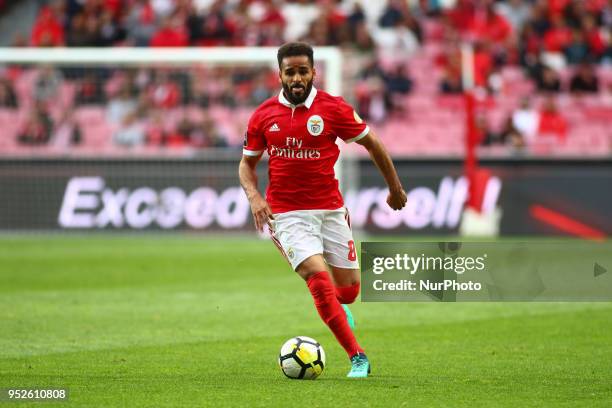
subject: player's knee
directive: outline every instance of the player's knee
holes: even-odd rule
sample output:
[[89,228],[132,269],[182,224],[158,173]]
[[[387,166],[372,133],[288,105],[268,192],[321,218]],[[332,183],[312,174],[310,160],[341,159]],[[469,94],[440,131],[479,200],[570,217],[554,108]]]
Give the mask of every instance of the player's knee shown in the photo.
[[350,286],[340,287],[336,287],[336,296],[340,303],[345,304],[350,304],[354,302],[357,297],[359,293],[360,287],[360,283],[358,282]]

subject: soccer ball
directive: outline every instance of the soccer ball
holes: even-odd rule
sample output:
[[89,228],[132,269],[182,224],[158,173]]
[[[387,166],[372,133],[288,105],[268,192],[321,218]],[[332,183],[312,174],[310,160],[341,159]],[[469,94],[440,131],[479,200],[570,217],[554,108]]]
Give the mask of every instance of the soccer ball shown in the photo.
[[290,339],[284,343],[281,348],[278,361],[281,369],[284,375],[292,379],[306,379],[315,380],[322,372],[325,365],[325,353],[321,345],[314,339],[304,336],[299,336]]

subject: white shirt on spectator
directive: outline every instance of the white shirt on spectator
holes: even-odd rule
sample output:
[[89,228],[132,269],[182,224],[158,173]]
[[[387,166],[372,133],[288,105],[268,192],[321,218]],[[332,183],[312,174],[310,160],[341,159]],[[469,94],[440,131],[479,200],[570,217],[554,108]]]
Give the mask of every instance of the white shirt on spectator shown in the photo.
[[308,34],[311,24],[319,17],[320,13],[319,7],[314,4],[303,4],[287,3],[282,6],[281,12],[286,21],[284,37],[285,37],[285,41],[294,41],[299,39]]
[[110,101],[107,106],[106,118],[109,122],[117,124],[122,123],[126,117],[134,113],[137,107],[137,103],[134,99],[129,99],[115,98]]
[[521,133],[521,134],[528,143],[534,140],[535,136],[536,136],[539,124],[539,113],[532,109],[517,109],[512,116],[512,122],[515,129]]
[[143,145],[145,140],[145,129],[143,125],[137,121],[129,121],[123,125],[115,132],[114,136],[114,140],[117,145],[130,147],[135,146]]
[[418,50],[419,46],[418,40],[412,31],[404,27],[400,27],[398,28],[376,28],[373,33],[373,38],[382,53],[390,54],[390,56],[403,57],[408,57],[414,54]]
[[155,12],[156,16],[163,17],[167,16],[171,14],[175,7],[173,0],[151,0],[151,6]]

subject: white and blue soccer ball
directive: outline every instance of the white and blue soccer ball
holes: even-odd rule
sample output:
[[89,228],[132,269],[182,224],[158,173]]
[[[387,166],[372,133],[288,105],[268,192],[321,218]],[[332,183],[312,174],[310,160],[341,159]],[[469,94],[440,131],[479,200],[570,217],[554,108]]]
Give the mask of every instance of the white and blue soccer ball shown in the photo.
[[285,376],[292,379],[305,379],[314,380],[322,373],[326,362],[325,353],[320,343],[309,337],[303,336],[299,336],[290,339],[284,343],[281,348],[278,361],[281,369]]

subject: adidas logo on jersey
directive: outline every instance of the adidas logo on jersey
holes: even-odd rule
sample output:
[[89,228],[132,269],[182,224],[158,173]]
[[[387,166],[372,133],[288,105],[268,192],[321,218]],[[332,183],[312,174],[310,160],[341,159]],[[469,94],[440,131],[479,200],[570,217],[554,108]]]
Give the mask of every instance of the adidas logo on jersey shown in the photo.
[[278,123],[274,123],[269,129],[270,132],[276,132],[280,131],[280,129],[278,125],[276,124]]

